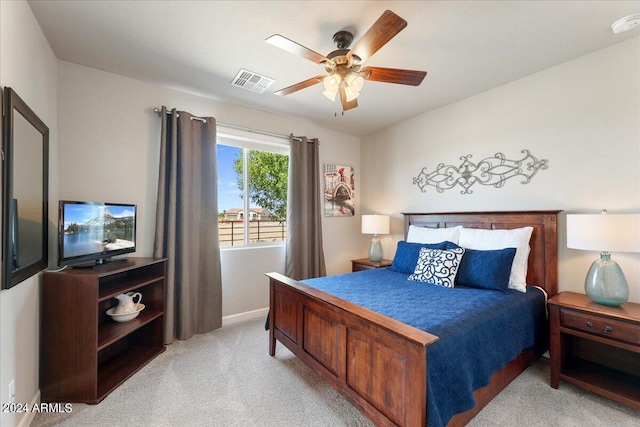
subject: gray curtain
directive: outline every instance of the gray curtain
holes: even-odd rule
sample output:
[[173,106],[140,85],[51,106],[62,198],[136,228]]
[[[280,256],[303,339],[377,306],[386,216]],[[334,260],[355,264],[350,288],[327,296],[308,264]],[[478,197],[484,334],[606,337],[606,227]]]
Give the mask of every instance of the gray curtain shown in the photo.
[[164,105],[161,110],[162,125],[161,134],[161,148],[154,249],[154,257],[168,258],[166,289],[165,342],[170,343],[176,339],[185,340],[196,334],[208,332],[221,326],[222,316],[222,299],[219,239],[217,219],[217,188],[216,127],[215,118],[205,117],[206,123],[193,119],[191,114],[173,109],[169,115]]
[[291,134],[290,144],[289,179],[287,209],[287,233],[285,275],[296,280],[325,276],[326,272],[322,240],[322,198],[320,181],[321,177],[319,162],[319,140],[302,137],[294,138]]

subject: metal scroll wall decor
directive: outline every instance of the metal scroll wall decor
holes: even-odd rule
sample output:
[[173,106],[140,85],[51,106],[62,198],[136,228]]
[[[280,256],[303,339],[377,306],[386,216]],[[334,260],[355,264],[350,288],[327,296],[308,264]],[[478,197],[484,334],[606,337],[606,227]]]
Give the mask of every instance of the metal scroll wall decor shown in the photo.
[[439,193],[451,189],[458,185],[462,187],[461,194],[472,194],[471,187],[476,184],[501,188],[508,179],[518,176],[524,178],[520,184],[528,184],[540,169],[548,169],[548,160],[535,158],[528,150],[521,150],[525,157],[519,160],[512,160],[505,158],[504,154],[497,152],[494,156],[483,159],[477,163],[470,162],[471,154],[459,158],[463,162],[458,166],[440,163],[433,172],[429,172],[425,167],[412,182],[419,187],[422,192],[426,192],[428,186],[434,186]]

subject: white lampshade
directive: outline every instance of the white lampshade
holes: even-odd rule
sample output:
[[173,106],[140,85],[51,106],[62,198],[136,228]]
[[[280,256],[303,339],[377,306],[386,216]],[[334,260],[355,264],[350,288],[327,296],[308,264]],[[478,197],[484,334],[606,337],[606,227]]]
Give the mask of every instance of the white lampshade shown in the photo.
[[360,94],[359,92],[355,92],[353,91],[348,87],[347,87],[343,90],[345,91],[346,101],[349,102],[350,102],[357,98]]
[[363,77],[359,75],[354,73],[350,73],[345,79],[348,88],[355,93],[359,93],[363,87],[365,81]]
[[345,89],[346,101],[350,102],[357,98],[360,94],[360,90],[361,90],[364,84],[364,78],[354,73],[350,73],[344,80],[346,84]]
[[640,252],[640,214],[567,214],[567,248],[607,252]]
[[388,234],[390,228],[388,215],[362,215],[362,234]]
[[340,75],[336,74],[332,74],[327,76],[323,79],[324,89],[326,90],[321,93],[330,100],[335,102],[336,95],[342,79],[341,79]]
[[326,90],[321,93],[331,101],[335,101],[337,93],[337,91],[332,91]]
[[342,79],[341,79],[340,75],[336,74],[332,74],[327,76],[324,78],[324,86],[326,90],[330,92],[334,92],[337,91],[339,86]]

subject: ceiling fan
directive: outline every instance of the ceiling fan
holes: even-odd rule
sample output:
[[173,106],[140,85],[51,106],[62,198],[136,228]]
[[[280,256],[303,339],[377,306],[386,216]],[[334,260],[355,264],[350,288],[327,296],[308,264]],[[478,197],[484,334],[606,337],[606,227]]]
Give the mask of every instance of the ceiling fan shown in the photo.
[[353,34],[347,31],[339,31],[332,37],[337,49],[326,56],[322,55],[278,34],[268,37],[265,41],[275,46],[308,59],[319,64],[323,64],[328,75],[319,75],[277,91],[273,94],[284,96],[314,85],[323,82],[325,90],[322,94],[334,102],[339,93],[343,112],[358,106],[357,99],[366,80],[417,86],[420,85],[427,73],[422,71],[374,67],[368,67],[360,68],[362,64],[407,26],[407,21],[387,9],[352,48],[348,49],[353,40]]

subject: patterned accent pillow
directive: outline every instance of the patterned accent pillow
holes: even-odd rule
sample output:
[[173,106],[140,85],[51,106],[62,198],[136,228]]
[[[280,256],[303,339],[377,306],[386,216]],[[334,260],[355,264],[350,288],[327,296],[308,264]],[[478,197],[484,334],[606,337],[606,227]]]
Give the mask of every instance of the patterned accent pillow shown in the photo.
[[450,288],[454,288],[455,278],[462,258],[465,251],[464,247],[446,250],[423,248],[420,251],[419,258],[414,273],[408,277],[409,280],[430,283],[436,285]]

